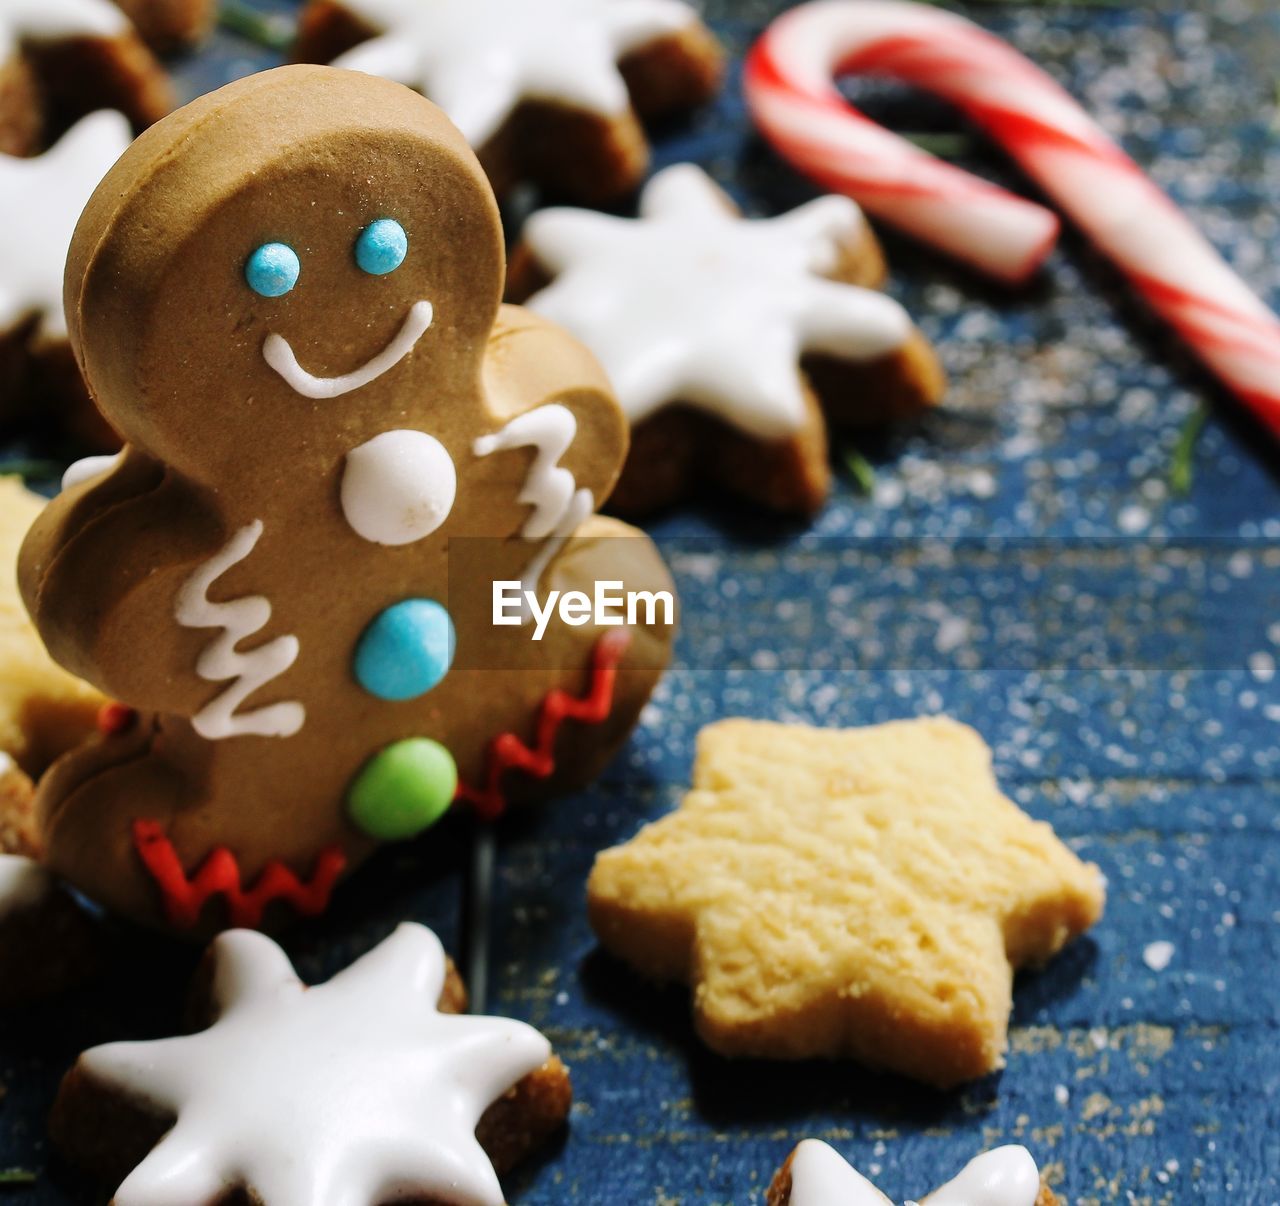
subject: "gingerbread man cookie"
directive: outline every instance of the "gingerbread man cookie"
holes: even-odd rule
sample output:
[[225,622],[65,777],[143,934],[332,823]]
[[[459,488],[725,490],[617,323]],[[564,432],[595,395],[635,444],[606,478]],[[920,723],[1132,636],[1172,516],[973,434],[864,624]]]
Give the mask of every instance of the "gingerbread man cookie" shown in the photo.
[[631,590],[672,590],[664,565],[643,535],[591,512],[608,494],[626,450],[625,422],[590,354],[551,324],[499,302],[504,272],[501,229],[492,192],[472,152],[438,108],[400,84],[334,68],[295,66],[253,76],[196,101],[143,134],[93,195],[68,259],[68,316],[72,345],[106,415],[128,440],[122,456],[78,470],[26,539],[19,571],[24,598],[54,658],[138,713],[59,762],[42,783],[38,800],[48,863],[88,895],[125,914],[192,932],[322,910],[335,880],[382,842],[420,833],[460,795],[493,813],[510,793],[537,795],[572,786],[596,773],[624,738],[667,660],[673,628],[647,613],[629,627],[557,622],[535,643],[528,625],[489,625],[494,581],[521,581],[544,595],[616,580]]
[[812,513],[824,502],[829,485],[827,428],[879,423],[911,415],[939,401],[946,382],[934,353],[901,306],[872,287],[883,283],[885,268],[876,240],[857,205],[844,197],[823,197],[777,218],[747,220],[701,169],[684,163],[660,172],[644,187],[637,220],[572,209],[547,209],[531,215],[512,263],[509,295],[575,333],[601,360],[633,425],[632,454],[610,504],[621,514],[643,514],[674,501],[695,484],[710,484],[778,511]]
[[413,86],[442,106],[477,151],[500,196],[522,179],[588,204],[606,203],[630,192],[642,180],[649,153],[640,123],[703,104],[717,92],[723,71],[723,52],[691,7],[677,0],[449,0],[310,0],[302,14],[296,58],[371,72]]
[[265,1206],[332,1203],[373,1206],[392,1200],[500,1206],[504,1200],[496,1175],[531,1153],[565,1122],[572,1096],[567,1072],[542,1034],[520,1021],[459,1013],[465,994],[434,933],[410,922],[326,983],[308,989],[297,977],[283,951],[265,935],[240,930],[219,936],[210,951],[202,1010],[212,1023],[198,1033],[156,1041],[114,1043],[86,1051],[64,1079],[50,1122],[56,1144],[74,1160],[106,1178],[125,1177],[112,1199],[115,1204],[225,1202],[237,1188]]

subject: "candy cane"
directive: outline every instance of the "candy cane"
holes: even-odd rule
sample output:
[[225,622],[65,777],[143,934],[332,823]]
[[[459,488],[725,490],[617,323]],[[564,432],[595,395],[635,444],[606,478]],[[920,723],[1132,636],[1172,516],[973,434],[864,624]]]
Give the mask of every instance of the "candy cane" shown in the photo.
[[823,186],[852,196],[873,214],[998,278],[1019,283],[1035,271],[1055,242],[1059,223],[1051,212],[938,160],[875,124],[847,104],[832,82],[837,74],[861,71],[890,75],[928,89],[953,103],[995,139],[1127,275],[1136,288],[1216,375],[1280,436],[1280,322],[1167,198],[1059,85],[1011,47],[960,16],[903,0],[817,0],[786,13],[770,27],[748,56],[745,77],[747,103],[762,132],[788,160]]

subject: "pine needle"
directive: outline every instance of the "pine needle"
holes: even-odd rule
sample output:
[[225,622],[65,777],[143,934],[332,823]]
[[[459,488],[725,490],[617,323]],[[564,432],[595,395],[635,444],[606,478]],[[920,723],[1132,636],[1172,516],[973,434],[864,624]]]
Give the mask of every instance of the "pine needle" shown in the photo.
[[269,50],[284,51],[292,44],[296,32],[289,19],[279,14],[265,14],[238,0],[223,0],[219,12],[219,23],[221,27]]
[[969,135],[959,132],[905,132],[902,137],[922,150],[940,158],[954,158],[964,154],[972,147],[972,140]]
[[874,467],[866,457],[855,448],[849,447],[842,452],[843,462],[858,493],[868,497],[873,494],[876,482],[876,473]]
[[1186,497],[1190,492],[1194,481],[1195,461],[1195,450],[1208,417],[1208,408],[1202,405],[1189,416],[1180,433],[1172,454],[1172,459],[1168,475],[1170,487],[1175,496]]

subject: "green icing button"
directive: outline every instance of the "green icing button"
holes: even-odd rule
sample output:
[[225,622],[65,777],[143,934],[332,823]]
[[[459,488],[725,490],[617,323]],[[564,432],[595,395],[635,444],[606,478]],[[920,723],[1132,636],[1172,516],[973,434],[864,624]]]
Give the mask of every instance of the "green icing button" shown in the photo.
[[349,817],[357,827],[375,839],[389,841],[407,839],[423,831],[440,819],[454,799],[457,787],[457,770],[452,756],[442,744],[427,738],[409,738],[388,746],[367,762],[356,777],[348,792]]

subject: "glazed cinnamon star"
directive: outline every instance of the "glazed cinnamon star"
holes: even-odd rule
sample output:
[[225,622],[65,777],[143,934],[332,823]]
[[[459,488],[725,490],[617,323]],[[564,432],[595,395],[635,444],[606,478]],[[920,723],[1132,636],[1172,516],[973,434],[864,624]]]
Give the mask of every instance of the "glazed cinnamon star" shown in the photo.
[[746,220],[700,167],[684,163],[660,172],[644,187],[636,220],[569,208],[541,210],[528,220],[510,272],[509,296],[571,331],[599,357],[632,424],[632,449],[610,505],[619,514],[642,515],[677,500],[696,485],[708,485],[777,511],[809,514],[821,507],[829,489],[828,429],[876,425],[914,415],[940,400],[946,381],[933,351],[901,305],[877,290],[886,277],[883,255],[857,204],[844,197],[825,196],[775,218]]
[[618,199],[639,185],[648,163],[648,147],[641,123],[706,103],[719,88],[724,54],[693,8],[679,0],[436,0],[309,0],[302,14],[295,58],[370,72],[416,88],[444,109],[474,148],[500,196],[524,179],[581,203],[598,204]]

